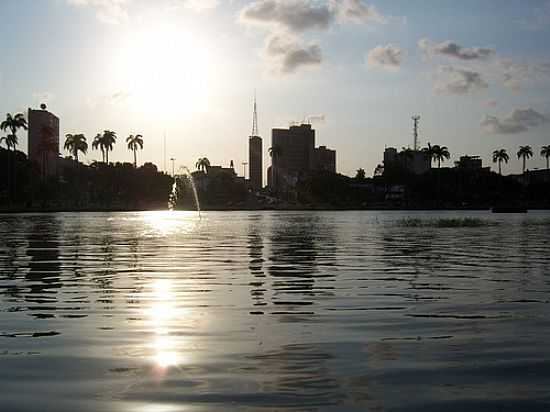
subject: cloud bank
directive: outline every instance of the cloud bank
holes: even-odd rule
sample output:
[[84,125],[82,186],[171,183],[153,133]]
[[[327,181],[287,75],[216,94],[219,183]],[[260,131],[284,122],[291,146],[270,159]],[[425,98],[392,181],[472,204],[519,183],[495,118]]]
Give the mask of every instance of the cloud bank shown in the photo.
[[303,45],[298,38],[291,35],[280,34],[268,37],[265,48],[265,53],[267,57],[274,65],[273,71],[280,74],[292,73],[302,66],[316,66],[322,63],[322,53],[320,47],[316,44]]
[[488,88],[488,84],[484,79],[482,73],[471,70],[462,68],[456,68],[452,66],[443,66],[438,68],[435,90],[440,93],[447,94],[461,95],[482,90]]
[[390,71],[398,71],[401,65],[403,57],[403,53],[400,48],[390,44],[385,46],[378,46],[374,49],[370,50],[367,56],[367,63],[369,67],[374,68],[379,68]]
[[503,118],[486,115],[481,122],[482,129],[491,134],[501,134],[505,135],[510,134],[515,134],[525,132],[532,128],[535,128],[550,122],[550,118],[548,115],[544,115],[531,108],[524,109],[515,109],[510,114]]
[[436,43],[426,38],[424,38],[418,41],[418,47],[425,52],[428,56],[437,55],[464,60],[478,60],[487,59],[494,56],[496,53],[494,49],[477,47],[471,48],[466,48],[450,40],[439,43]]
[[240,24],[264,28],[269,32],[262,55],[276,68],[272,71],[280,74],[291,73],[304,66],[318,66],[322,61],[322,52],[320,46],[314,42],[306,44],[301,37],[307,31],[327,31],[332,25],[345,23],[366,24],[372,22],[384,23],[385,19],[373,6],[369,6],[362,0],[328,0],[324,1],[312,0],[256,0],[243,8],[240,12],[239,17]]

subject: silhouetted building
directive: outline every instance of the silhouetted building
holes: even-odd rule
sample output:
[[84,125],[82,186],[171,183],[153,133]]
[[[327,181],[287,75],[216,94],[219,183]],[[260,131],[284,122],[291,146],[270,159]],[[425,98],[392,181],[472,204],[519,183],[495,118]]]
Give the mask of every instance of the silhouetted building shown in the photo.
[[422,175],[431,169],[431,159],[426,152],[417,150],[404,150],[399,152],[394,148],[386,148],[384,154],[384,173],[390,172],[390,173],[396,170],[402,170],[417,175]]
[[250,136],[249,141],[249,172],[250,186],[254,191],[260,190],[263,186],[263,148],[262,141],[261,137],[257,136]]
[[315,133],[310,124],[304,124],[297,126],[292,126],[288,129],[272,129],[272,165],[268,178],[270,187],[277,189],[294,187],[301,178],[311,174],[311,172],[318,170],[324,170],[336,172],[336,152],[325,147],[315,149]]
[[325,146],[321,146],[314,149],[315,165],[315,170],[328,171],[326,172],[336,173],[336,151],[329,149]]
[[39,110],[28,109],[28,155],[30,161],[38,163],[44,176],[52,176],[57,174],[57,161],[59,153],[59,118],[45,109]]
[[483,168],[482,163],[482,159],[478,156],[469,156],[465,155],[467,156],[461,156],[459,160],[460,161],[455,162],[455,167],[460,169],[472,171],[480,170]]

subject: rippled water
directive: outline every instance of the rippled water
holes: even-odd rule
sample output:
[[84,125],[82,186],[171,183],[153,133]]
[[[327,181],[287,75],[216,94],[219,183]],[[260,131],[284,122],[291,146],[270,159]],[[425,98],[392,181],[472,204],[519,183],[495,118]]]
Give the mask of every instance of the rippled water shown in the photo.
[[[492,215],[487,213],[323,212],[206,212],[200,221],[195,213],[159,212],[151,213],[0,215],[0,410],[5,411],[277,411],[550,411],[550,214],[542,212],[525,215]],[[455,217],[474,217],[468,225],[444,223]]]

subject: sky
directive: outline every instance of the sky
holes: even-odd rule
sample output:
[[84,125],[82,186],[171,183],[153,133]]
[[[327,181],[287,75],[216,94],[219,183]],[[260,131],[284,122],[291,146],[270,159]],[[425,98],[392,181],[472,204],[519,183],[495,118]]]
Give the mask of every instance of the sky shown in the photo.
[[[550,143],[550,1],[524,0],[364,0],[1,0],[0,37],[0,114],[22,112],[43,102],[60,118],[61,133],[84,133],[90,142],[103,129],[115,130],[119,138],[111,159],[131,162],[133,158],[124,141],[129,134],[143,134],[145,145],[138,162],[151,161],[164,168],[163,142],[166,135],[166,159],[175,158],[176,166],[194,166],[197,158],[207,156],[213,164],[228,165],[233,159],[240,174],[248,152],[247,145],[252,126],[253,97],[257,96],[260,135],[264,138],[265,163],[269,163],[271,129],[305,121],[311,122],[316,131],[316,143],[337,150],[337,171],[350,176],[363,167],[369,176],[382,160],[384,147],[407,147],[413,144],[411,115],[420,115],[420,143],[447,145],[452,156],[449,166],[462,155],[481,155],[486,166],[493,166],[491,152],[505,147],[512,157],[504,173],[520,172],[522,164],[515,155],[519,145],[532,145],[536,156],[527,163],[530,169],[546,167],[539,148]],[[84,162],[102,158],[98,151],[89,151]],[[26,151],[26,134],[20,133],[20,149]]]

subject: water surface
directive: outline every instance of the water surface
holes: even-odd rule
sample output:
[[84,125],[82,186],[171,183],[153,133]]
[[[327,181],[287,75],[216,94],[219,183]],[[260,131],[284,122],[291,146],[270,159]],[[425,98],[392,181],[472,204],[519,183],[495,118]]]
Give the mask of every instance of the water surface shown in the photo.
[[200,221],[194,212],[154,212],[146,213],[105,213],[0,215],[0,411],[127,411],[160,412],[183,411],[550,411],[550,213],[541,212],[524,215],[493,215],[483,212],[445,213],[395,212],[205,212]]

